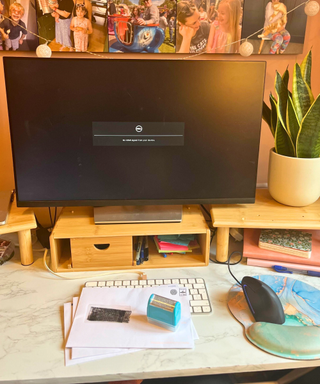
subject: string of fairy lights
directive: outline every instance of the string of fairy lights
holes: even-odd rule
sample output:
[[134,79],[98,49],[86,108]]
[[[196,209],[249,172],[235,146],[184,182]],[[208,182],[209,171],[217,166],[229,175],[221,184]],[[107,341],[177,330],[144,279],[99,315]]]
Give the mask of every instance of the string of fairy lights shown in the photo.
[[[228,47],[231,45],[241,43],[239,50],[239,53],[244,57],[250,56],[253,52],[254,48],[252,44],[247,40],[266,29],[263,27],[245,38],[243,38],[225,45],[216,48],[216,50]],[[20,27],[27,31],[29,33],[46,42],[38,46],[36,50],[36,56],[41,57],[50,58],[52,54],[52,49],[47,45],[53,42],[35,33],[20,25]],[[320,6],[318,2],[314,0],[308,0],[300,4],[286,13],[289,14],[302,6],[305,6],[304,10],[307,16],[314,16],[320,11]],[[208,53],[205,49],[204,51],[197,53],[181,58],[175,58],[175,60],[179,59],[183,60],[192,58]],[[113,57],[103,55],[90,51],[86,50],[81,53],[85,53],[102,58],[112,59]],[[1,14],[0,15],[0,22],[3,18],[6,19],[11,20],[11,19]]]

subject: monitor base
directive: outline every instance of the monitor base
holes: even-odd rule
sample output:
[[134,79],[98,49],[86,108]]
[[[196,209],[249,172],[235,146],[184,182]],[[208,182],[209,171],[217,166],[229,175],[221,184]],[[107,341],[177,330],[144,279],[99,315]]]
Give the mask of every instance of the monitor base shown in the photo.
[[95,224],[139,223],[150,222],[182,222],[182,205],[147,205],[145,206],[116,206],[94,207],[94,220]]

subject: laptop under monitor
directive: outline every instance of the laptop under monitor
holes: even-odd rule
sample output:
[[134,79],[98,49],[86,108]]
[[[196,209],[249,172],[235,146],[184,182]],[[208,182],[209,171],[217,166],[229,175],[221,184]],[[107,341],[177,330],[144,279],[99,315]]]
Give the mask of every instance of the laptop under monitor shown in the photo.
[[10,207],[11,201],[12,203],[13,192],[10,190],[6,191],[0,191],[0,225],[2,225],[6,224],[7,219]]

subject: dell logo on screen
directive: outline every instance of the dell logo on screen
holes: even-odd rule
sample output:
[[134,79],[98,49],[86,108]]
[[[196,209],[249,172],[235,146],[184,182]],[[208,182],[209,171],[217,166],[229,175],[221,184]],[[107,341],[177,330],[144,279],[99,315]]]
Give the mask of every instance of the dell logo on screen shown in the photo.
[[141,125],[137,125],[135,128],[136,132],[140,133],[141,131],[142,133],[143,127]]

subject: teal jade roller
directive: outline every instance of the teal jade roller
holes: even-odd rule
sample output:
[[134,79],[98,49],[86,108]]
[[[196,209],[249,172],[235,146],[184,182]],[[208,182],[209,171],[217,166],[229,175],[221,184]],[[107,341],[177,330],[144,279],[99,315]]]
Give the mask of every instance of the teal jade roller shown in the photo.
[[179,301],[175,301],[171,299],[154,294],[152,294],[149,299],[147,307],[147,316],[148,322],[154,324],[172,331],[174,331],[178,328],[179,322],[181,318],[181,305]]

